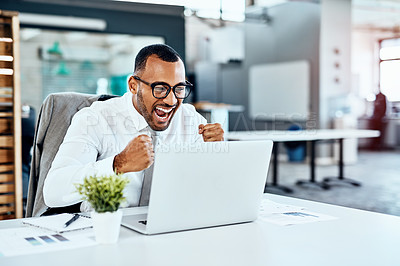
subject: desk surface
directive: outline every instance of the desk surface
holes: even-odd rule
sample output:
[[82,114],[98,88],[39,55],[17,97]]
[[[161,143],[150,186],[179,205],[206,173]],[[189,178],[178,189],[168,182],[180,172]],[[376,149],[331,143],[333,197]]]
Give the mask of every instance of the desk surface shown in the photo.
[[[0,258],[0,265],[55,265],[59,266],[98,265],[199,265],[249,265],[253,266],[262,265],[274,266],[297,265],[361,265],[365,266],[388,265],[400,265],[400,257],[398,253],[400,245],[400,217],[381,214],[314,202],[269,194],[264,197],[279,203],[284,203],[305,207],[318,213],[331,215],[340,218],[335,220],[288,226],[280,226],[259,221],[251,223],[152,236],[145,236],[122,227],[119,242],[113,245],[100,245],[79,249],[16,257]],[[0,229],[20,226],[21,220],[0,221]]]
[[380,132],[376,130],[369,130],[347,129],[318,129],[314,130],[302,130],[294,131],[284,130],[250,131],[245,131],[227,132],[224,137],[229,140],[261,140],[270,139],[277,142],[298,141],[306,141],[319,140],[336,139],[359,138],[364,138],[379,137]]

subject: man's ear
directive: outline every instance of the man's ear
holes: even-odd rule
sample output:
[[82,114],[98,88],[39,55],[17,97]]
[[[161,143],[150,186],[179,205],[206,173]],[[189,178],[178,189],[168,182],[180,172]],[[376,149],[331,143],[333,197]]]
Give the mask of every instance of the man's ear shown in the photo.
[[134,79],[133,76],[131,76],[128,81],[128,85],[129,89],[133,94],[137,94],[137,80]]

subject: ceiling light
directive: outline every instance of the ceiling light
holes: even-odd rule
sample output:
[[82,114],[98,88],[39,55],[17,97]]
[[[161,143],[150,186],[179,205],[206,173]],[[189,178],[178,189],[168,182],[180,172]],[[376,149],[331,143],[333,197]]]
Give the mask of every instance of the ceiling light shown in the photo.
[[62,52],[59,46],[59,42],[57,41],[56,40],[53,44],[53,46],[46,51],[50,54],[61,56],[62,54]]
[[103,31],[105,30],[107,25],[105,20],[101,19],[95,19],[78,17],[68,16],[44,15],[40,14],[26,13],[19,13],[19,19],[21,24],[35,25],[55,27],[68,28],[72,28],[87,29]]

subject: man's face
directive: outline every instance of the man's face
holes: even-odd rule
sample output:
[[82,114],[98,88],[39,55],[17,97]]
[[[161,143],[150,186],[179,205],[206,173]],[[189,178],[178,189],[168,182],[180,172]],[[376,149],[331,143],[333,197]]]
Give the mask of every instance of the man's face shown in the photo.
[[[165,99],[158,99],[153,96],[151,87],[131,77],[129,81],[129,86],[132,93],[134,94],[133,99],[133,103],[138,112],[143,116],[151,128],[156,131],[162,131],[168,128],[172,118],[181,104],[183,100],[176,98],[172,90]],[[138,77],[143,80],[150,83],[159,82],[167,82],[171,87],[177,84],[185,81],[185,71],[183,62],[179,60],[176,62],[166,62],[160,59],[156,56],[152,55],[147,60],[145,69],[137,74]]]

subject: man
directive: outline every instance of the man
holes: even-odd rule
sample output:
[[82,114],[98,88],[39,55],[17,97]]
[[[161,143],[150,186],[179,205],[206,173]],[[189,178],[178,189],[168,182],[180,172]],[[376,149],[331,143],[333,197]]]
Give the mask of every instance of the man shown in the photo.
[[[139,52],[135,60],[135,68],[134,73],[128,81],[129,91],[121,97],[111,99],[104,102],[95,102],[90,107],[82,109],[74,117],[50,169],[44,184],[43,192],[46,205],[50,207],[59,207],[72,205],[81,202],[80,196],[75,192],[74,183],[81,183],[86,176],[93,175],[107,175],[115,172],[123,173],[129,177],[130,181],[125,191],[125,195],[129,206],[138,206],[141,196],[145,170],[153,164],[154,157],[153,142],[157,137],[157,143],[166,144],[187,144],[205,141],[222,141],[224,132],[219,124],[207,124],[204,118],[196,112],[193,106],[181,103],[190,94],[191,84],[185,80],[185,70],[183,62],[177,52],[167,45],[156,44],[145,47]],[[89,211],[89,206],[84,202],[81,206],[81,211]]]
[[386,132],[386,123],[385,119],[387,106],[387,100],[385,95],[381,92],[380,87],[375,99],[374,104],[373,114],[369,121],[369,128],[375,130],[379,130],[381,135],[377,138],[372,138],[371,140],[370,149],[373,150],[379,150],[383,148],[384,146],[384,136]]

